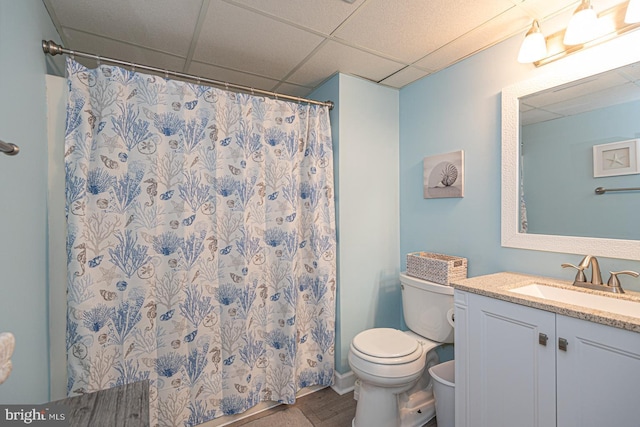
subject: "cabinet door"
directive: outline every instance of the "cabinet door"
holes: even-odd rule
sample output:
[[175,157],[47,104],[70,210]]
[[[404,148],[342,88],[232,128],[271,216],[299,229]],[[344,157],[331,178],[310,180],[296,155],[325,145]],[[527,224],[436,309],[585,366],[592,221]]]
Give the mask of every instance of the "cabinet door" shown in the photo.
[[566,351],[557,350],[557,413],[558,427],[601,427],[605,426],[626,427],[638,427],[640,423],[640,334],[564,316],[557,315],[557,337],[567,339]]
[[[469,427],[552,427],[556,425],[555,362],[555,314],[473,294],[468,294],[468,327],[467,375],[468,399],[467,406]],[[549,341],[543,346],[544,338],[544,333]]]

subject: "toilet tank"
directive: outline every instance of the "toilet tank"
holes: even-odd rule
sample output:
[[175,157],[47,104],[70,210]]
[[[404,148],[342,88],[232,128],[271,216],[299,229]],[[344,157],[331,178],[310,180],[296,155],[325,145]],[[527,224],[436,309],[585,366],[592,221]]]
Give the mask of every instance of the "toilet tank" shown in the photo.
[[452,324],[453,318],[453,297],[454,289],[450,286],[442,285],[412,277],[401,272],[400,276],[404,317],[405,322],[411,331],[432,341],[443,343],[453,343],[454,333]]

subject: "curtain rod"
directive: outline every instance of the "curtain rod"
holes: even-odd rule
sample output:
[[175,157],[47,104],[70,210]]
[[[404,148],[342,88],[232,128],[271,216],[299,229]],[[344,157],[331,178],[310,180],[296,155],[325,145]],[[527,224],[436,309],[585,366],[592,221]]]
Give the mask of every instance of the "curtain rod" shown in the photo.
[[17,155],[19,151],[19,147],[16,145],[11,143],[7,143],[3,141],[0,140],[0,152],[2,152],[7,155],[14,156],[12,155]]
[[320,101],[287,95],[281,94],[275,92],[252,88],[247,86],[230,83],[179,72],[164,69],[101,56],[84,52],[67,49],[50,40],[48,41],[42,40],[42,48],[45,54],[53,56],[64,54],[85,58],[92,59],[100,63],[102,62],[120,66],[143,70],[168,76],[172,76],[182,80],[188,80],[228,89],[230,88],[247,93],[263,95],[277,99],[281,99],[317,105],[326,106],[331,110],[334,106],[333,101]]

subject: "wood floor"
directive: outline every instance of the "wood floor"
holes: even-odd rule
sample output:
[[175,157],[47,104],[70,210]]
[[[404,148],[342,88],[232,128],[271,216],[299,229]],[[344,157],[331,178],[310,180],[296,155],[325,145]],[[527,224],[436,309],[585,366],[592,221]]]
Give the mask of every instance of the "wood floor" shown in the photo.
[[[315,427],[351,427],[356,408],[357,401],[353,399],[353,392],[348,393],[341,396],[329,387],[297,399],[295,405],[281,405],[271,409],[254,415],[250,417],[236,422],[229,425],[231,427],[238,427],[253,421],[270,415],[276,412],[292,407],[299,409],[311,423]],[[423,427],[438,427],[434,419]]]

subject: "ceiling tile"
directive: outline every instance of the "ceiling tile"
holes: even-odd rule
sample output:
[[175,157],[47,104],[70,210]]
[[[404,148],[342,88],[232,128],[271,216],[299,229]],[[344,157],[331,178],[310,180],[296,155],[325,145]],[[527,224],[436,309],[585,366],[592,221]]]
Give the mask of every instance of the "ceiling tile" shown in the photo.
[[522,9],[536,19],[543,19],[551,17],[560,11],[565,9],[571,13],[576,8],[578,4],[576,0],[525,0],[517,6]]
[[581,79],[577,81],[553,87],[547,90],[522,97],[520,104],[520,111],[523,117],[526,117],[526,124],[534,123],[538,121],[549,120],[555,117],[568,116],[578,114],[627,102],[637,101],[640,97],[640,88],[632,82],[634,70],[638,65],[633,64],[618,69]]
[[523,38],[527,29],[531,23],[531,18],[524,13],[521,9],[513,8],[504,13],[492,20],[490,25],[484,25],[479,27],[459,38],[454,40],[450,43],[415,63],[415,65],[426,68],[439,70],[451,65],[466,57],[471,55],[498,42],[506,39],[521,31]]
[[555,87],[549,90],[539,92],[523,97],[524,102],[529,105],[539,108],[544,108],[548,109],[553,105],[564,102],[567,100],[574,100],[590,94],[596,93],[628,83],[628,79],[617,73],[605,73],[599,76],[591,76],[580,80]]
[[93,54],[136,63],[169,70],[182,72],[186,59],[179,57],[162,53],[132,45],[68,29],[64,29],[63,31],[66,39],[73,48],[73,50],[82,51]]
[[[171,0],[117,0],[101,1],[49,0],[55,8],[56,16],[62,26],[111,38],[116,40],[133,42],[138,45],[186,57],[192,38],[203,0],[182,0],[178,2]],[[68,40],[68,49],[79,49]]]
[[520,119],[521,125],[527,125],[550,120],[562,117],[560,115],[542,110],[534,109],[521,114]]
[[380,83],[385,85],[397,88],[402,88],[402,87],[428,75],[431,74],[429,71],[419,69],[414,67],[409,66],[394,74],[381,81]]
[[515,6],[508,0],[450,0],[408,1],[368,0],[345,25],[337,30],[335,35],[351,43],[368,48],[410,63],[419,59],[492,18]]
[[[561,90],[557,92],[547,92],[545,97],[529,99],[525,99],[526,104],[562,115],[571,115],[593,110],[605,106],[609,106],[638,100],[640,97],[640,89],[632,83],[628,82],[624,84],[617,84],[606,87],[601,87],[587,84],[581,92],[582,86],[577,87],[576,90],[571,89],[567,91]],[[566,99],[561,96],[566,94]]]
[[622,68],[621,68],[619,72],[626,78],[630,81],[636,81],[640,80],[640,64],[636,63],[635,63]]
[[241,4],[260,11],[267,14],[279,17],[297,24],[326,34],[330,34],[363,3],[364,0],[356,0],[351,4],[341,0],[324,0],[302,1],[280,0],[226,0],[230,3]]
[[194,55],[194,60],[211,64],[250,72],[279,80],[285,76],[317,47],[325,39],[321,37],[263,16],[223,2],[219,0],[212,0],[209,7]]
[[526,103],[521,101],[519,104],[519,110],[521,114],[525,112],[527,112],[534,109],[535,107],[527,105]]
[[300,97],[304,98],[313,91],[313,88],[286,83],[284,83],[278,87],[275,91],[278,93],[280,93],[292,96]]
[[332,41],[325,44],[289,78],[291,82],[307,86],[314,87],[324,81],[327,77],[339,72],[358,76],[376,82],[404,67],[403,64],[385,59],[375,55]]
[[270,91],[278,84],[277,80],[270,79],[263,77],[218,67],[193,61],[190,65],[188,72],[193,75],[205,77],[224,82],[232,83]]
[[607,90],[592,93],[575,99],[570,102],[562,102],[551,106],[551,110],[559,114],[568,115],[573,115],[591,111],[602,106],[611,106],[629,102],[637,101],[640,97],[640,89],[632,83],[628,83],[624,85],[612,87]]

